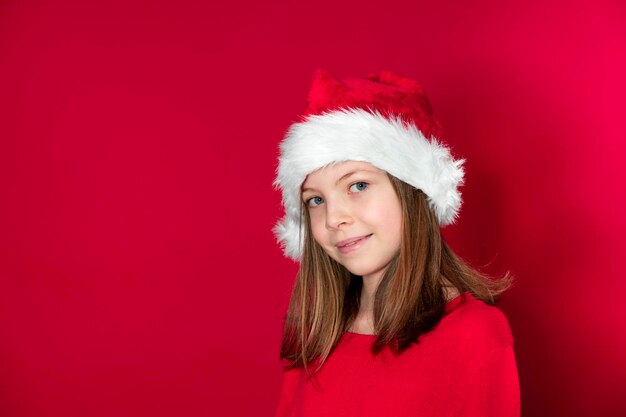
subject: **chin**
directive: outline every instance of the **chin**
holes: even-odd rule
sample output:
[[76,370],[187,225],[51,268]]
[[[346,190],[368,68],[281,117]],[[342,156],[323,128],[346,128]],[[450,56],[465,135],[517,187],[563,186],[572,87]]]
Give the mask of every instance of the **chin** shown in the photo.
[[369,267],[362,265],[357,266],[355,265],[350,265],[342,264],[349,272],[355,275],[360,276],[364,276],[371,275],[380,271],[382,268],[373,267]]

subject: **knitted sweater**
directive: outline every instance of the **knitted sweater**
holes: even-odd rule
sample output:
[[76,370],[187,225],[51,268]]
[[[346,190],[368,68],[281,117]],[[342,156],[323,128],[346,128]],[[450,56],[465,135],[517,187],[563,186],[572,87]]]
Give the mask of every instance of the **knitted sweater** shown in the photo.
[[446,314],[433,330],[419,337],[419,344],[414,344],[401,354],[396,356],[387,346],[377,357],[369,349],[377,336],[346,332],[323,366],[313,379],[306,381],[303,369],[285,371],[276,417],[300,417],[444,417],[448,416],[481,417],[518,417],[520,413],[520,390],[511,331],[506,317],[500,310],[477,299],[468,291],[446,303]]

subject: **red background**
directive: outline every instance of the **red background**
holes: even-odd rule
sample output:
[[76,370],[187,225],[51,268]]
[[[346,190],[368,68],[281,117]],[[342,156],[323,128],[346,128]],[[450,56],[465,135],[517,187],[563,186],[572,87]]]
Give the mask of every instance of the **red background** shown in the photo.
[[449,242],[466,259],[495,276],[511,269],[518,283],[501,301],[515,336],[524,416],[626,416],[623,394],[626,387],[626,305],[624,273],[624,109],[626,61],[625,8],[617,2],[482,1],[478,2],[307,2],[33,1],[0,2],[0,416],[272,416],[281,382],[278,355],[282,319],[297,266],[283,257],[270,231],[281,212],[279,194],[272,188],[278,143],[288,126],[302,110],[313,70],[323,66],[344,79],[387,68],[421,80],[455,154],[467,158],[467,179],[460,222],[443,230]]

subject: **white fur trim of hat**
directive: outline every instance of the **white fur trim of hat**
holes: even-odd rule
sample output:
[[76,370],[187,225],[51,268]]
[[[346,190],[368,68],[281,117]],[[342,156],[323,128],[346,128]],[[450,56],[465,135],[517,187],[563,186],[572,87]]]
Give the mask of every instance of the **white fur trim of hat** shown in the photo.
[[344,108],[318,114],[309,115],[303,122],[292,123],[280,147],[279,162],[274,186],[282,191],[282,202],[286,213],[272,230],[286,256],[296,261],[301,258],[304,235],[304,225],[300,224],[301,212],[301,186],[309,173],[331,164],[346,161],[365,161],[426,193],[430,207],[435,211],[441,227],[456,221],[462,202],[458,188],[463,182],[464,176],[463,159],[454,160],[449,150],[435,137],[426,138],[416,126],[392,115],[385,117],[376,110],[359,108]]

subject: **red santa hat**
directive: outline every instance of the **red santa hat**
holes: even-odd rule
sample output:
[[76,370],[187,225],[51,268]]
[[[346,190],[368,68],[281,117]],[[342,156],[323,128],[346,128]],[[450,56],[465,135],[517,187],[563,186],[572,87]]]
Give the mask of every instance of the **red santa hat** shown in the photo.
[[449,150],[440,140],[441,129],[433,115],[431,107],[421,87],[416,81],[389,71],[381,71],[361,79],[339,80],[326,70],[318,69],[315,74],[308,96],[308,107],[299,120],[291,125],[280,145],[280,154],[274,186],[281,190],[285,216],[276,224],[273,231],[286,256],[295,260],[300,260],[303,246],[304,228],[301,222],[301,186],[309,173],[334,163],[346,161],[359,161],[366,162],[423,191],[442,226],[452,223],[456,220],[461,204],[461,195],[458,189],[464,178],[463,159],[454,160]]

